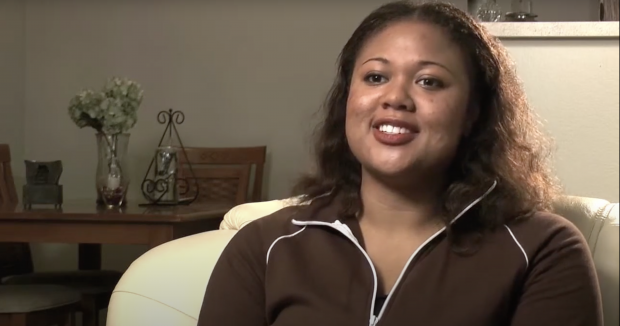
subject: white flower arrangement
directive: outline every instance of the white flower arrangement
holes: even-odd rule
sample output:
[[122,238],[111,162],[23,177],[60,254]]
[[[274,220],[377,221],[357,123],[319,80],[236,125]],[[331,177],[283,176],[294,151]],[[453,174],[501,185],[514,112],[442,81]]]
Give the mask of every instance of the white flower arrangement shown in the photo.
[[137,123],[137,111],[142,102],[143,96],[143,91],[140,85],[133,81],[124,78],[114,77],[109,80],[101,91],[97,92],[90,90],[83,90],[71,99],[69,105],[68,112],[73,122],[80,128],[91,127],[99,132],[109,135],[124,133],[128,132]]

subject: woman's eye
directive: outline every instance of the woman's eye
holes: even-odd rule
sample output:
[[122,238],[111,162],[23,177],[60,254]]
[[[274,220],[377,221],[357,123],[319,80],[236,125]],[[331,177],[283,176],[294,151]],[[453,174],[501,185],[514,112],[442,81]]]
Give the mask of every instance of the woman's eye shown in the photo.
[[365,77],[366,82],[373,84],[377,84],[384,83],[387,79],[384,77],[380,75],[376,74],[370,74]]
[[444,85],[440,80],[432,78],[424,78],[418,81],[418,82],[422,87],[432,89],[438,89],[443,87]]

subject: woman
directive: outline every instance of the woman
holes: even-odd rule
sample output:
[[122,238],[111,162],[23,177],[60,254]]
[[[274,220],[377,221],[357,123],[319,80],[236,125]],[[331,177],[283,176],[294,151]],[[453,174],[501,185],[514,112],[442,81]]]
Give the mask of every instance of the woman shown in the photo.
[[359,25],[340,55],[338,75],[325,105],[326,114],[317,139],[317,171],[300,182],[298,189],[309,205],[285,208],[269,216],[254,221],[238,232],[223,252],[210,279],[200,316],[198,326],[335,326],[360,325],[398,326],[407,325],[442,326],[602,326],[600,295],[590,252],[580,232],[563,218],[548,212],[558,188],[547,167],[547,144],[536,123],[504,48],[469,16],[449,4],[413,4],[395,1],[378,8]]

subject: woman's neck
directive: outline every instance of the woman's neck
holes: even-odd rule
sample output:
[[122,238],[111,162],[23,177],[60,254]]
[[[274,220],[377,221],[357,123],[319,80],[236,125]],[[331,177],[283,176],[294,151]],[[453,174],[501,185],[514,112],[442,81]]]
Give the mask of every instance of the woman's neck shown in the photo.
[[384,230],[407,230],[423,228],[440,223],[440,201],[441,183],[419,180],[413,183],[416,187],[397,187],[381,181],[366,173],[363,173],[360,193],[363,206],[363,212],[359,219],[365,224]]

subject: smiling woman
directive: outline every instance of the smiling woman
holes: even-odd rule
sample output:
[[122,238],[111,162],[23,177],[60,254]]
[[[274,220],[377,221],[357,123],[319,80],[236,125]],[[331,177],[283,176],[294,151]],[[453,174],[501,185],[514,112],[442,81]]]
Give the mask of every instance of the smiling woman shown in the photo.
[[[468,64],[459,47],[443,35],[444,31],[430,24],[413,20],[406,20],[391,25],[367,40],[353,67],[346,109],[346,132],[347,142],[355,158],[362,163],[362,182],[371,182],[376,176],[385,180],[387,176],[393,176],[395,186],[412,188],[412,180],[432,179],[438,192],[447,169],[466,130],[470,130],[477,114],[475,107],[469,108],[469,97],[472,91],[468,74]],[[404,134],[393,134],[394,127],[409,126],[411,132]],[[375,141],[380,143],[387,146],[376,146]],[[381,126],[389,132],[380,131]]]
[[208,284],[198,325],[272,326],[336,326],[351,325],[390,326],[414,324],[429,326],[601,326],[601,301],[590,251],[580,232],[568,220],[549,212],[558,188],[548,166],[549,142],[540,130],[509,59],[500,43],[472,18],[452,5],[438,3],[414,4],[402,1],[385,4],[365,18],[341,51],[338,74],[324,107],[325,117],[317,132],[316,148],[317,170],[300,181],[296,189],[306,205],[288,207],[251,223],[239,231],[223,251]]

